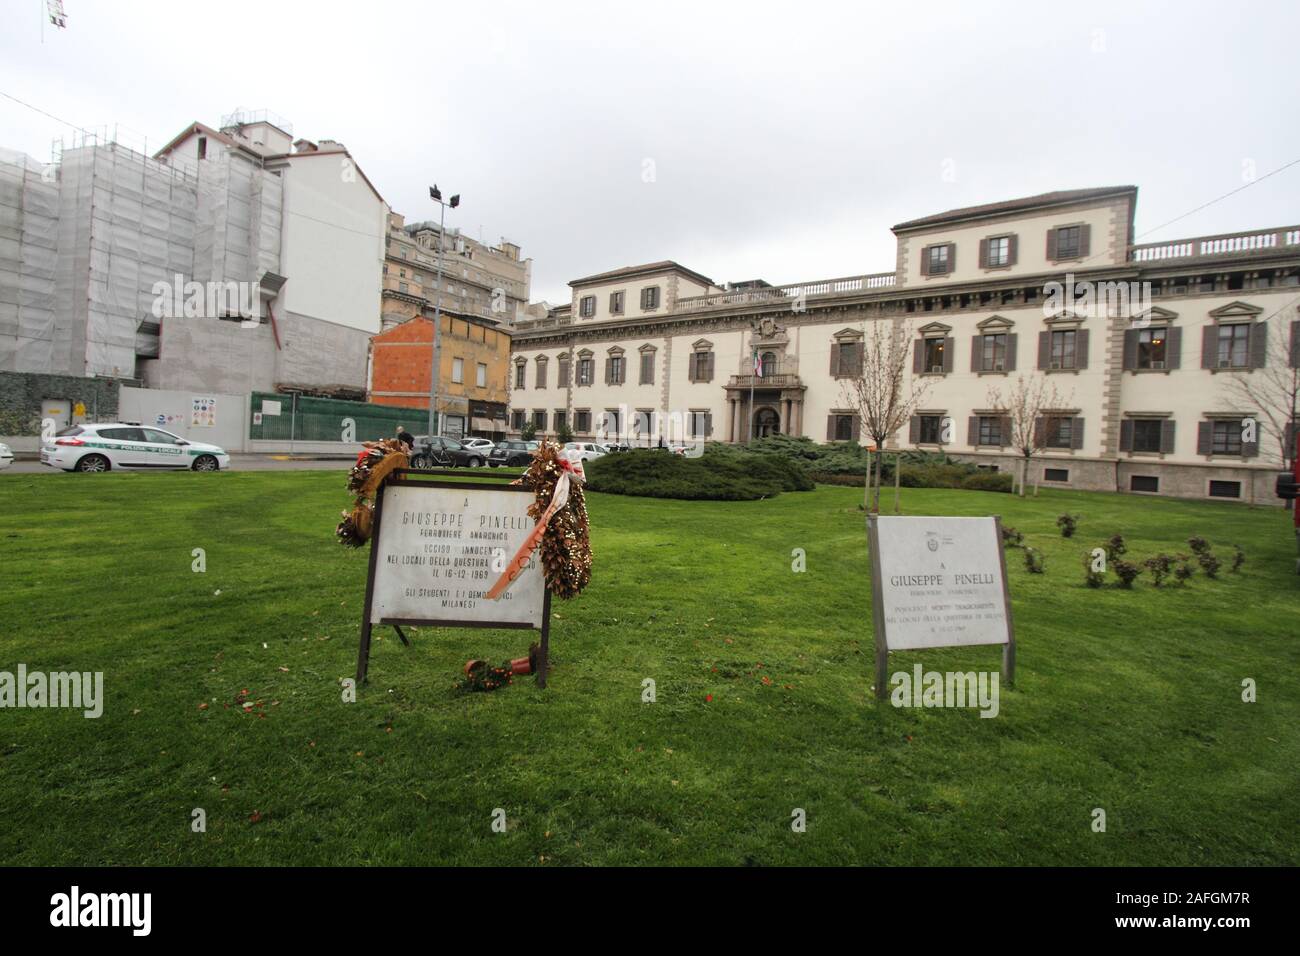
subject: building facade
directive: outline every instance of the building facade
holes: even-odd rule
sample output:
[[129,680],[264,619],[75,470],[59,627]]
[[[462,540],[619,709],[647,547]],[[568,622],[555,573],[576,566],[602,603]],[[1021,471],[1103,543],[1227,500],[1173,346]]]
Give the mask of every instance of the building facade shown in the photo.
[[1038,415],[1042,446],[1028,480],[1061,487],[1275,503],[1272,487],[1292,413],[1268,383],[1293,376],[1300,277],[1300,225],[1142,245],[1134,240],[1135,186],[1059,192],[952,211],[897,224],[895,269],[885,272],[776,287],[757,279],[722,287],[672,261],[622,269],[574,281],[570,306],[517,323],[513,344],[510,405],[513,426],[529,421],[553,435],[564,422],[579,436],[617,435],[633,444],[649,444],[659,433],[732,442],[779,432],[827,441],[860,439],[862,431],[850,386],[879,322],[910,341],[903,388],[924,392],[917,414],[885,446],[940,451],[993,468],[1010,469],[1016,459],[1010,428],[1010,395],[1022,378],[1051,389],[1057,401]]
[[[510,353],[510,332],[486,323],[443,313],[437,410],[443,415],[442,434],[455,439],[471,435],[493,439],[504,438],[507,428],[508,373]],[[402,322],[376,335],[372,341],[369,401],[378,404],[428,409],[434,331],[432,318],[419,317]],[[427,427],[427,419],[407,424],[414,431],[423,432]]]

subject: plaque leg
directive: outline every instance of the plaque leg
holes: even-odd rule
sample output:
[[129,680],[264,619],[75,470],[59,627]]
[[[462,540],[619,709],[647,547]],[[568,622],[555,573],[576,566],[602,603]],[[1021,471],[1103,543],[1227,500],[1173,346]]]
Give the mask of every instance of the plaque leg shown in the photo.
[[537,679],[537,684],[540,689],[545,689],[547,685],[547,679],[549,667],[549,645],[550,611],[551,594],[547,590],[544,595],[544,604],[539,653],[539,665]]
[[357,687],[366,682],[371,639],[371,624],[368,620],[362,623],[356,677]]

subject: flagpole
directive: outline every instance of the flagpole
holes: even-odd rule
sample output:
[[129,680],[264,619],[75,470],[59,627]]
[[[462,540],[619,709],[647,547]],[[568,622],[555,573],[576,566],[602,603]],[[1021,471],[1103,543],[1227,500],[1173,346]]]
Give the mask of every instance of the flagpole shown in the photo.
[[756,349],[754,349],[751,356],[750,371],[751,385],[749,398],[748,417],[749,421],[748,438],[749,443],[753,441],[754,417],[754,393],[756,373],[754,366],[757,355]]

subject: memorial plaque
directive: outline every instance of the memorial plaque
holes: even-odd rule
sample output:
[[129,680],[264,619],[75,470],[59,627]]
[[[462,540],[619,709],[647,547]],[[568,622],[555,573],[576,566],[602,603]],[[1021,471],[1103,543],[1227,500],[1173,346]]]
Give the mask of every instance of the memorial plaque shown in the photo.
[[377,549],[374,591],[370,613],[370,622],[439,619],[541,627],[545,584],[537,552],[499,600],[486,600],[484,596],[537,523],[527,513],[533,495],[495,488],[460,488],[391,484],[382,491],[382,523],[373,546]]
[[883,697],[887,653],[892,650],[981,645],[1004,645],[1003,677],[1010,684],[1014,666],[1014,636],[999,519],[992,517],[922,517],[870,516],[869,524],[877,671],[877,697]]

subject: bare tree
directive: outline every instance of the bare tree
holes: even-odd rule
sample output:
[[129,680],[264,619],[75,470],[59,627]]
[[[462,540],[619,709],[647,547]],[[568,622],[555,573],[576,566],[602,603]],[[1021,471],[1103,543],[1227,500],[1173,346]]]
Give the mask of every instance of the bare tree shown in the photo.
[[[842,401],[857,412],[861,431],[873,441],[876,449],[874,495],[870,508],[878,514],[884,443],[909,421],[929,390],[928,380],[907,376],[911,352],[912,329],[910,324],[896,324],[888,319],[868,322],[863,341],[856,351],[856,359],[847,369],[840,367]],[[869,490],[871,482],[871,463],[869,459],[866,479]]]
[[1258,409],[1267,423],[1267,431],[1277,440],[1278,456],[1267,460],[1282,464],[1289,470],[1294,466],[1297,406],[1300,395],[1300,373],[1295,337],[1287,328],[1285,323],[1280,323],[1268,329],[1264,365],[1246,372],[1238,371],[1224,378],[1225,389],[1232,397]]
[[1051,418],[1059,417],[1050,413],[1061,409],[1065,401],[1047,375],[1027,375],[1020,373],[1004,398],[1001,389],[994,387],[988,390],[989,407],[1005,412],[1004,418],[1009,429],[1009,443],[1020,456],[1019,495],[1024,497],[1031,460],[1046,446]]

